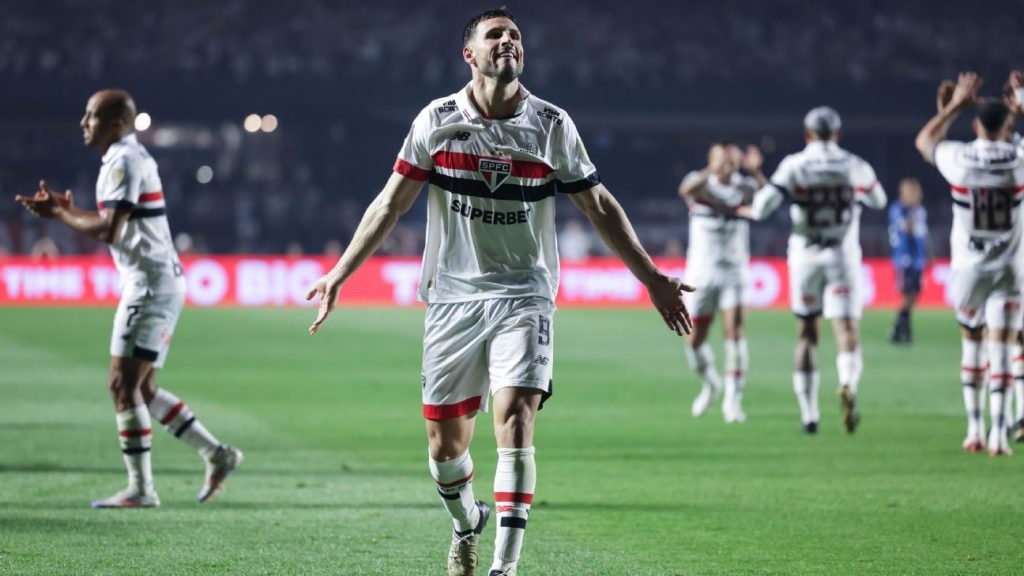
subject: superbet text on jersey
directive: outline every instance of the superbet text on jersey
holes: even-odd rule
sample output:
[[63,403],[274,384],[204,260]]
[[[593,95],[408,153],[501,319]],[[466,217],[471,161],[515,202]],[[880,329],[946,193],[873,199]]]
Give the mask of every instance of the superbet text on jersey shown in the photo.
[[418,299],[430,303],[450,303],[492,298],[542,297],[554,301],[559,274],[554,215],[556,192],[571,193],[589,189],[600,180],[570,117],[562,110],[520,88],[522,99],[514,117],[497,121],[483,117],[469,99],[467,89],[433,102],[418,114],[398,156],[394,170],[408,178],[429,181],[426,243]]

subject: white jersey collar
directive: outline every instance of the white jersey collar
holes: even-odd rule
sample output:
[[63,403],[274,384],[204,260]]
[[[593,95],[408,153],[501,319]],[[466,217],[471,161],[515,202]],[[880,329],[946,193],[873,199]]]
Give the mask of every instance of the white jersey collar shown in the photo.
[[833,140],[821,141],[823,140],[816,140],[807,143],[805,149],[807,151],[821,152],[824,151],[833,151],[838,150],[838,144]]
[[137,138],[134,132],[126,135],[119,140],[111,144],[111,145],[103,156],[101,161],[105,164],[113,158],[122,147],[134,144],[137,144]]
[[[482,115],[470,97],[472,81],[456,95],[456,101],[466,120],[470,122],[477,122],[481,120],[490,120]],[[519,87],[520,100],[513,118],[522,114],[525,110],[529,98],[531,94],[520,82]]]

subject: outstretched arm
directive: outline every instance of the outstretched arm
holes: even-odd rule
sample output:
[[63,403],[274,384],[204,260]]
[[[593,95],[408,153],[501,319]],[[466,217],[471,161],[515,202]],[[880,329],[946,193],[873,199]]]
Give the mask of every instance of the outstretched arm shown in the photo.
[[569,195],[573,202],[585,215],[611,250],[615,253],[646,288],[653,303],[662,316],[667,326],[678,334],[689,334],[692,329],[692,321],[682,298],[682,291],[694,292],[694,287],[684,284],[678,279],[665,276],[655,265],[640,243],[623,209],[604,185],[598,184],[590,189]]
[[19,195],[14,199],[38,218],[56,219],[75,230],[101,242],[111,244],[117,241],[121,230],[131,211],[131,205],[120,205],[114,208],[100,211],[83,210],[74,205],[72,192],[68,190],[62,195],[53,193],[44,181],[40,181],[38,190],[32,197]]
[[[915,146],[927,162],[934,164],[935,148],[945,139],[951,125],[959,115],[961,111],[974,104],[977,99],[977,93],[984,81],[973,72],[960,73],[958,80],[948,101],[942,109],[931,119],[924,126],[915,139]],[[938,100],[940,105],[945,98],[944,92],[948,92],[948,81],[944,81],[940,86]]]
[[319,306],[317,318],[308,330],[310,334],[316,334],[322,324],[335,306],[339,290],[346,280],[374,253],[396,224],[400,216],[407,212],[417,197],[423,185],[422,181],[409,178],[397,173],[393,173],[383,189],[366,210],[353,236],[352,240],[334,267],[317,281],[307,294],[307,300],[311,300],[315,295],[319,295]]

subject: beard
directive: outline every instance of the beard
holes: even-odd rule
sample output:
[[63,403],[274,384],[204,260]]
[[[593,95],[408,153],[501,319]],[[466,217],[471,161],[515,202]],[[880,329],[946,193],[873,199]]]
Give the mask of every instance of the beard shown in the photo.
[[499,81],[503,83],[509,83],[519,78],[522,73],[523,67],[520,61],[514,61],[502,60],[496,64],[488,61],[485,66],[478,67],[482,75]]

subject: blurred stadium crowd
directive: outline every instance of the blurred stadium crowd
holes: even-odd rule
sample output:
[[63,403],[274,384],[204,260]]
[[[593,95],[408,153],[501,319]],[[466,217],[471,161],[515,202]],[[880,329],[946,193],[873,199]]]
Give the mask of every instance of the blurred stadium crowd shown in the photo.
[[[79,203],[89,206],[99,159],[82,145],[76,125],[86,98],[96,88],[118,85],[134,91],[140,109],[153,115],[153,125],[139,136],[159,161],[173,228],[195,252],[337,253],[349,238],[365,206],[382,185],[414,114],[429,100],[455,91],[469,76],[459,54],[463,19],[477,8],[436,0],[363,3],[320,0],[203,2],[196,0],[141,2],[46,0],[31,3],[0,0],[0,82],[7,87],[0,95],[0,196],[32,192],[39,178],[76,191]],[[763,146],[768,174],[785,154],[801,147],[800,120],[805,109],[827,102],[844,114],[845,145],[873,164],[892,198],[903,176],[917,176],[924,181],[935,256],[946,254],[950,202],[937,176],[923,165],[911,146],[915,132],[934,109],[933,90],[938,80],[970,67],[989,77],[988,92],[995,93],[1024,52],[1024,3],[1000,1],[980,12],[975,5],[943,1],[864,2],[634,1],[597,0],[584,3],[509,3],[523,30],[526,48],[525,86],[570,110],[605,181],[628,209],[644,242],[654,253],[679,254],[686,236],[686,209],[675,193],[680,177],[702,166],[709,141],[724,138]],[[24,253],[45,248],[71,254],[97,248],[64,230],[33,221],[11,201],[0,202],[0,253]],[[385,246],[391,254],[418,254],[422,247],[422,200]],[[754,255],[784,254],[786,211],[778,211],[772,224],[753,227]],[[884,214],[865,213],[862,236],[866,256],[887,255]],[[281,121],[277,130],[248,132],[242,122],[250,113],[272,113]],[[571,205],[558,209],[566,231],[577,230]],[[599,243],[576,239],[577,252],[598,249]],[[954,137],[968,138],[963,125]]]

